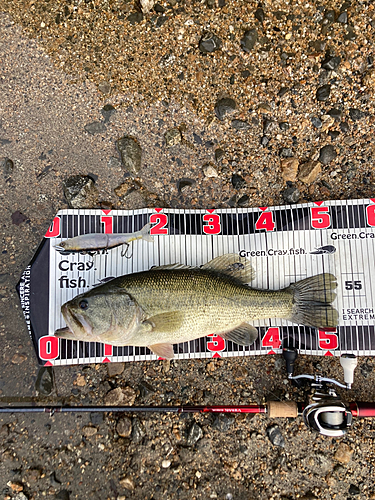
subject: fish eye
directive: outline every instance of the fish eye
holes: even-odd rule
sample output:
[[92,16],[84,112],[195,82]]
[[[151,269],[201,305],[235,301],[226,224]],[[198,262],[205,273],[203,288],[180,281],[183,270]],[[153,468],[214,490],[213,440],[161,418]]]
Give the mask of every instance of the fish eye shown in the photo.
[[88,308],[89,306],[88,301],[85,299],[84,299],[80,301],[78,305],[79,305],[80,308],[84,310]]

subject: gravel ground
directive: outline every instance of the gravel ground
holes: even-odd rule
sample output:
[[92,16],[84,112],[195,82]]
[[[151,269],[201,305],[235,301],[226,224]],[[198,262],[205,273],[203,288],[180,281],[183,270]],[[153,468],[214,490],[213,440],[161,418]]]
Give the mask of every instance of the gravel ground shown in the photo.
[[[218,0],[160,2],[145,16],[130,1],[0,1],[0,136],[2,243],[0,279],[1,397],[76,404],[101,404],[107,400],[126,400],[140,404],[199,404],[263,402],[269,398],[303,399],[304,393],[285,383],[284,365],[278,358],[179,361],[59,368],[38,372],[14,287],[58,209],[67,207],[66,182],[70,175],[91,176],[90,196],[75,202],[81,206],[127,208],[161,205],[180,208],[262,206],[302,201],[355,198],[374,196],[373,140],[375,75],[373,65],[375,9],[371,2],[263,2]],[[358,421],[344,439],[324,438],[305,429],[301,420],[268,420],[264,417],[193,415],[110,415],[86,414],[57,416],[8,415],[0,419],[0,491],[3,499],[75,498],[126,499],[315,499],[375,498],[373,441],[375,426],[370,420]],[[373,401],[373,359],[360,359],[353,392],[343,398]],[[298,373],[321,369],[326,375],[342,379],[338,359],[299,358]],[[134,153],[129,161],[120,158],[124,136]],[[270,440],[269,425],[277,425],[278,438]]]

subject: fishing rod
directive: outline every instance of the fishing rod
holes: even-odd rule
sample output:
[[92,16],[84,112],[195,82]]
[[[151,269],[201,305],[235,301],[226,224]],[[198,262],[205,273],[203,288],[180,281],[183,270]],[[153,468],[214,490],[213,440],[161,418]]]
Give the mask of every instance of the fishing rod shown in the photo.
[[164,406],[66,406],[62,405],[50,406],[20,406],[14,405],[6,407],[0,405],[0,413],[48,413],[52,416],[56,413],[75,413],[88,412],[139,413],[143,412],[164,413],[226,413],[265,414],[270,418],[277,418],[284,417],[295,418],[301,415],[307,427],[325,436],[338,437],[345,435],[352,424],[353,418],[375,417],[375,403],[363,402],[353,402],[345,405],[332,386],[336,385],[341,388],[350,389],[354,378],[354,371],[357,365],[357,357],[352,354],[343,354],[340,359],[340,363],[344,371],[344,385],[335,379],[314,375],[305,374],[294,376],[294,365],[297,355],[297,349],[283,348],[283,356],[286,362],[286,368],[289,380],[299,383],[304,380],[309,381],[312,391],[307,403],[299,403],[291,401],[270,401],[263,405],[252,404],[248,405],[232,405]]

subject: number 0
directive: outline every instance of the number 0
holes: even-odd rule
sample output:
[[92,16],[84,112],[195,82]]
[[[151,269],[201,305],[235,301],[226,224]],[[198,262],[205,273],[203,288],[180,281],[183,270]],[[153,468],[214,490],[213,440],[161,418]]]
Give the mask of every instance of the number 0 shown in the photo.
[[39,339],[39,355],[41,359],[46,360],[51,360],[57,358],[59,354],[59,341],[57,337],[53,336],[44,336]]

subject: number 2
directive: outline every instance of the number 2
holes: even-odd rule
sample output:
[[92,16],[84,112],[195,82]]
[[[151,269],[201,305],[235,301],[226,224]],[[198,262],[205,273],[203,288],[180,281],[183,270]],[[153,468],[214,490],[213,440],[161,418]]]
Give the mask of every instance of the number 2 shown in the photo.
[[150,223],[157,223],[151,228],[150,233],[151,235],[168,234],[168,228],[164,226],[166,226],[168,222],[168,219],[166,214],[159,213],[157,214],[152,214],[150,217]]

